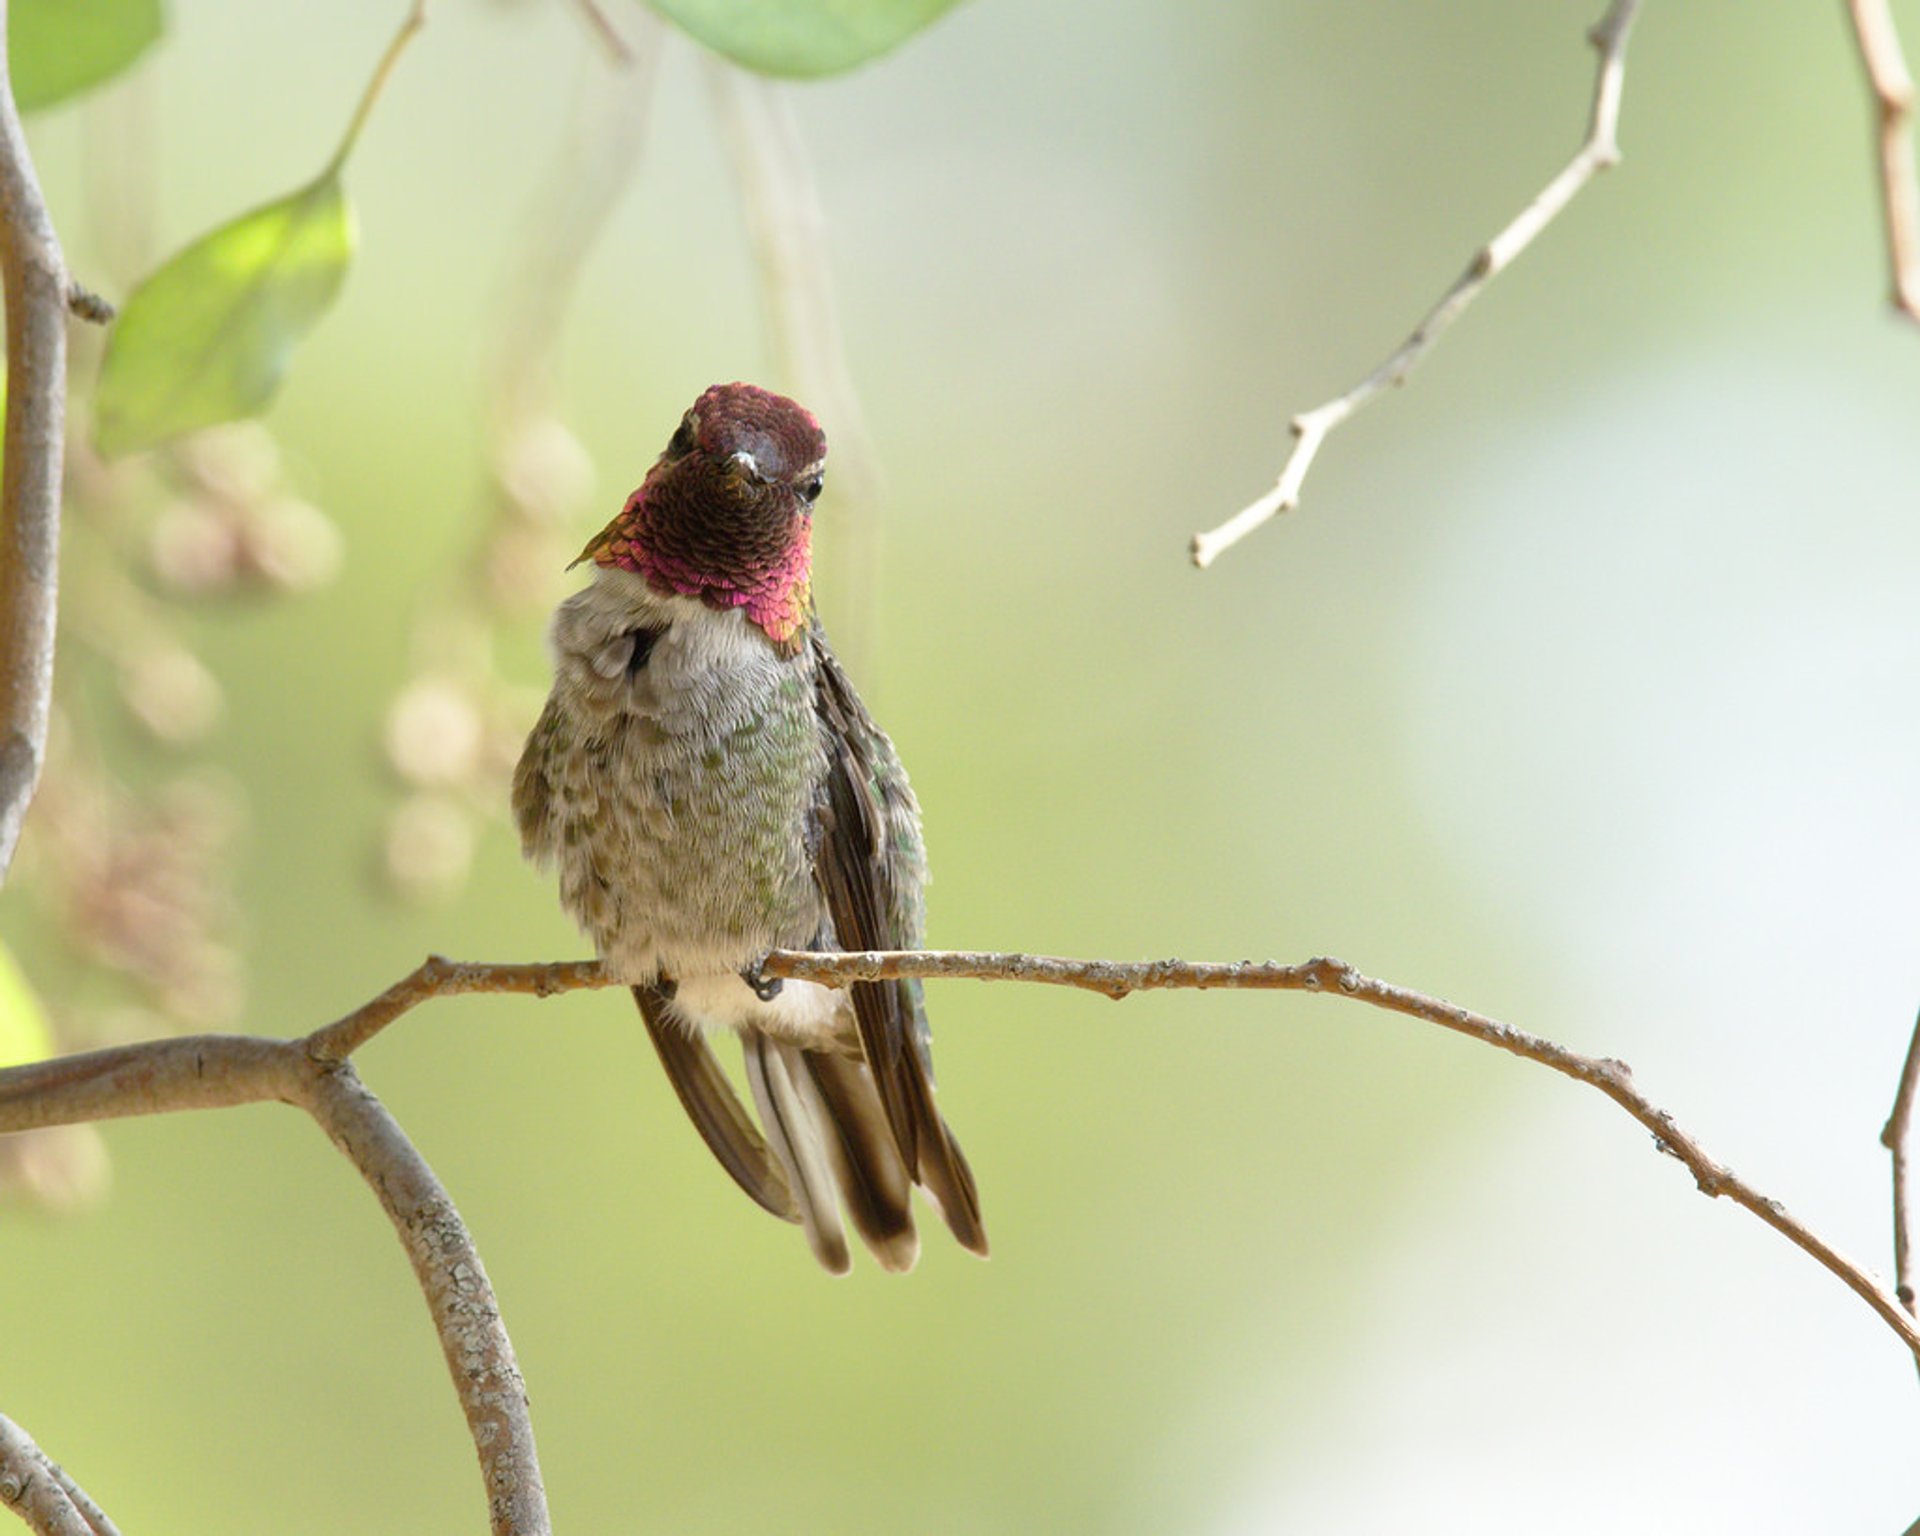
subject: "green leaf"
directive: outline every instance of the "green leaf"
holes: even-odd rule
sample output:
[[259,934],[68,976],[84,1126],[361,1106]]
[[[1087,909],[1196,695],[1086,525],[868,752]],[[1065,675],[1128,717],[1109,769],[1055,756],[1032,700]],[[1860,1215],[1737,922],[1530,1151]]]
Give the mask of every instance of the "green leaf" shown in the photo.
[[16,104],[23,112],[45,107],[105,81],[130,66],[164,31],[160,0],[11,0],[7,20],[8,55]]
[[334,302],[356,244],[354,219],[337,175],[332,171],[288,197],[254,210],[202,237],[149,276],[129,297],[111,331],[95,401],[95,440],[102,454],[110,457],[162,443],[187,432],[260,412],[273,397],[296,345]]
[[946,12],[958,0],[648,0],[652,7],[708,47],[757,72],[770,75],[812,77],[839,73],[891,50]]
[[49,1025],[37,999],[7,948],[0,944],[0,1069],[44,1059],[53,1053],[53,1042]]

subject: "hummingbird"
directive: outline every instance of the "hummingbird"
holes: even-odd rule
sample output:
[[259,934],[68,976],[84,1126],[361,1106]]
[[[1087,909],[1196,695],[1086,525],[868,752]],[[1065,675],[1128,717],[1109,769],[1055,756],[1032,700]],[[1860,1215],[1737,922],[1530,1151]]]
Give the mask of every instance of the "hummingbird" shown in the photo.
[[[761,974],[772,949],[909,949],[921,945],[926,865],[918,805],[891,742],[869,715],[828,644],[810,596],[812,510],[822,490],[826,440],[814,416],[789,398],[738,382],[701,393],[623,508],[572,563],[592,563],[592,582],[560,604],[548,635],[555,683],[516,769],[511,799],[526,855],[557,870],[561,899],[615,977],[629,985],[655,1049],[684,1108],[722,1168],[766,1211],[801,1225],[815,1258],[836,1275],[851,1267],[841,1208],[884,1269],[907,1271],[919,1255],[910,1191],[922,1187],[961,1246],[988,1253],[973,1174],[936,1104],[927,1020],[919,981],[856,982],[844,990]],[[740,1039],[758,1128],[719,1064],[711,1041],[730,1032]]]

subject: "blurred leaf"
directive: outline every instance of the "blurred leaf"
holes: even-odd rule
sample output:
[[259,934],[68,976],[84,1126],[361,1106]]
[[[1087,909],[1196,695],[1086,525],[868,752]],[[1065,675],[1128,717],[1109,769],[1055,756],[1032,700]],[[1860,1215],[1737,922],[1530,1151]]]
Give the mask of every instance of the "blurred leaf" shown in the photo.
[[8,55],[16,104],[24,112],[47,106],[106,81],[128,67],[163,34],[163,14],[158,0],[12,0],[7,17]]
[[111,332],[96,398],[96,445],[108,457],[157,445],[183,433],[260,412],[276,392],[296,344],[331,305],[344,278],[355,244],[354,220],[337,175],[331,172],[288,197],[247,213],[188,246],[143,282],[130,296]]
[[892,49],[945,13],[957,0],[647,0],[652,7],[707,46],[751,70],[768,75],[813,77],[838,73],[868,61]]
[[0,1069],[44,1059],[53,1053],[51,1029],[37,999],[7,947],[0,945]]

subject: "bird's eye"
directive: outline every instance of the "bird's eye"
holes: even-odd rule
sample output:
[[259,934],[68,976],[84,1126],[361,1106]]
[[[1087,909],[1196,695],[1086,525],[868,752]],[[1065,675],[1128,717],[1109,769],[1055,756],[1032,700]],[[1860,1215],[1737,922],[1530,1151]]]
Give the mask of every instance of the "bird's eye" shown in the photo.
[[810,505],[817,500],[823,490],[823,477],[816,473],[803,481],[798,488],[801,498]]
[[696,423],[692,412],[688,412],[683,418],[668,444],[667,453],[670,457],[679,457],[691,451],[695,445]]

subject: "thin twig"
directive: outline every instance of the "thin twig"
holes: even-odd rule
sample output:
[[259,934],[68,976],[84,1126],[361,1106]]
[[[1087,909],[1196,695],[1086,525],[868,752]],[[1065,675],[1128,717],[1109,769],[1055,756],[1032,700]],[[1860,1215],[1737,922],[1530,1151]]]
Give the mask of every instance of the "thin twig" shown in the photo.
[[1189,546],[1193,564],[1204,569],[1226,550],[1280,513],[1298,507],[1302,484],[1325,437],[1386,389],[1401,384],[1439,337],[1490,282],[1515,260],[1595,176],[1620,161],[1617,133],[1627,42],[1641,0],[1613,0],[1587,37],[1599,55],[1586,138],[1574,156],[1510,224],[1477,252],[1462,274],[1405,341],[1385,362],[1343,395],[1293,418],[1290,426],[1295,442],[1272,489],[1217,528],[1194,535]]
[[1903,1066],[1892,1112],[1881,1134],[1881,1142],[1891,1153],[1896,1294],[1909,1313],[1917,1312],[1912,1243],[1916,1230],[1920,1228],[1920,1215],[1914,1208],[1915,1193],[1911,1179],[1916,1097],[1920,1094],[1920,1019],[1917,1019]]
[[403,53],[414,38],[427,24],[427,0],[411,0],[408,11],[380,59],[333,154],[321,174],[321,179],[338,174],[344,166]]
[[709,91],[731,166],[751,247],[776,378],[821,417],[829,432],[831,451],[824,516],[836,525],[816,561],[816,574],[832,600],[835,649],[857,674],[872,653],[877,606],[874,595],[882,589],[883,479],[846,356],[827,247],[826,218],[788,87],[710,55],[705,58]]
[[39,1536],[120,1536],[116,1528],[65,1472],[13,1421],[0,1415],[0,1504],[12,1509]]
[[[1025,954],[939,951],[828,953],[776,951],[761,964],[764,975],[836,984],[892,978],[963,978],[1052,984],[1093,991],[1118,1000],[1141,990],[1225,988],[1308,992],[1348,998],[1438,1025],[1547,1067],[1604,1093],[1654,1135],[1656,1146],[1686,1166],[1702,1194],[1727,1198],[1752,1213],[1839,1278],[1885,1321],[1920,1363],[1920,1324],[1876,1278],[1716,1159],[1635,1086],[1629,1068],[1615,1059],[1582,1055],[1546,1039],[1432,997],[1370,978],[1337,959],[1319,958],[1302,963],[1078,960]],[[435,996],[508,991],[541,996],[618,984],[597,962],[505,965],[451,962],[434,957],[354,1013],[293,1043],[220,1035],[156,1042],[0,1071],[0,1132],[83,1119],[280,1098],[306,1103],[304,1084],[325,1073],[407,1011]],[[241,1093],[219,1079],[243,1072],[259,1074]],[[289,1053],[299,1056],[298,1069],[287,1067]]]
[[596,0],[573,0],[574,6],[586,26],[616,65],[630,67],[636,62],[636,54],[632,45]]
[[1891,302],[1897,311],[1920,321],[1920,195],[1916,191],[1915,157],[1912,139],[1912,112],[1915,91],[1887,0],[1848,0],[1855,37],[1876,107],[1877,150],[1884,224],[1891,276]]
[[0,471],[0,882],[4,882],[44,762],[50,705],[57,610],[57,574],[64,437],[66,324],[69,283],[55,230],[42,195],[13,100],[5,48],[6,3],[0,0],[0,287],[4,287],[7,388],[3,467]]
[[[618,984],[594,961],[539,963],[522,965],[458,962],[431,955],[421,966],[368,1003],[306,1037],[302,1044],[311,1059],[324,1065],[343,1061],[404,1013],[434,997],[479,993],[516,993],[546,997],[585,988],[599,988]],[[4,1076],[0,1074],[0,1117],[4,1114]]]

